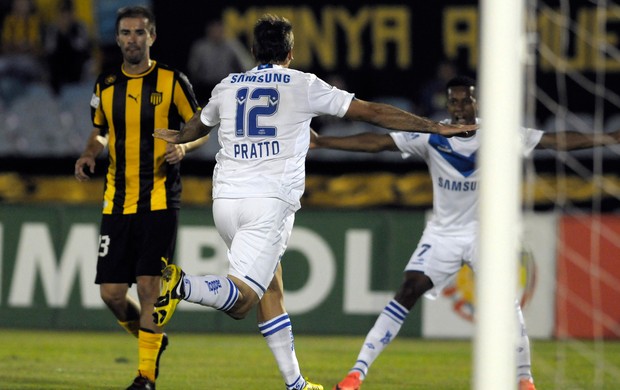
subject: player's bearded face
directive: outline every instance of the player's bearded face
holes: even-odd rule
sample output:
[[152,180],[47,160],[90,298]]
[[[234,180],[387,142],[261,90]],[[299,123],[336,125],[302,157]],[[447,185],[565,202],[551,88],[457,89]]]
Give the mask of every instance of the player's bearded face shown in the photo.
[[146,19],[140,18],[123,18],[119,24],[119,29],[117,37],[117,42],[123,55],[124,60],[131,64],[138,64],[144,60],[148,60],[149,49],[155,38],[148,32]]
[[129,63],[134,64],[139,64],[144,56],[144,50],[138,46],[132,45],[126,45],[122,50],[124,59]]

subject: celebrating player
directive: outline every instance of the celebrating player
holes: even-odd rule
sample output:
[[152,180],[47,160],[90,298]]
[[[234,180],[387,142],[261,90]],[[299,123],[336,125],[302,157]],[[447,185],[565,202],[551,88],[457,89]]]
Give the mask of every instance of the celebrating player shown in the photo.
[[[163,272],[161,296],[155,306],[155,320],[161,327],[169,321],[179,301],[183,300],[215,308],[241,320],[263,297],[268,286],[275,281],[282,288],[280,260],[286,248],[305,183],[305,161],[310,139],[309,125],[312,118],[321,115],[331,115],[364,121],[387,128],[405,131],[422,131],[449,135],[475,129],[476,125],[462,126],[436,123],[388,105],[367,102],[354,98],[353,94],[334,88],[312,74],[289,69],[293,56],[293,27],[287,19],[265,14],[255,25],[252,52],[259,65],[248,72],[231,74],[216,86],[207,105],[189,121],[181,131],[158,128],[153,136],[172,143],[181,143],[199,139],[219,125],[218,135],[221,148],[216,157],[217,162],[213,176],[213,216],[218,231],[228,247],[229,275],[190,276],[174,265],[167,266]],[[263,335],[271,339],[268,343],[282,346],[275,352],[277,361],[295,352],[288,315],[281,304],[268,310],[259,305],[259,324]],[[305,381],[297,367],[282,373],[287,389],[320,389],[324,387]]]
[[[75,176],[78,181],[86,181],[94,171],[96,157],[109,145],[109,167],[106,175],[97,268],[96,283],[100,285],[100,295],[121,326],[138,338],[138,374],[128,389],[155,389],[155,380],[158,374],[160,356],[168,344],[168,338],[152,320],[153,305],[158,295],[163,260],[171,260],[175,246],[181,190],[179,161],[189,152],[205,142],[206,138],[178,146],[151,138],[154,127],[169,126],[178,128],[182,122],[189,120],[198,107],[187,78],[177,71],[150,59],[150,48],[157,36],[154,15],[144,6],[119,9],[116,22],[116,39],[123,56],[122,66],[102,73],[97,79],[91,103],[94,127],[84,151],[75,164]],[[127,295],[128,288],[136,282],[139,305]]]
[[[346,377],[333,390],[359,390],[371,365],[388,344],[395,338],[410,311],[423,294],[433,300],[465,263],[475,271],[478,258],[476,245],[478,225],[477,207],[478,203],[476,157],[480,142],[477,131],[467,131],[452,138],[447,138],[441,135],[394,132],[387,134],[363,133],[346,137],[322,137],[313,132],[311,143],[312,147],[368,152],[395,151],[402,153],[404,159],[412,155],[420,156],[428,164],[433,184],[433,216],[429,221],[417,246],[405,268],[403,282],[395,296],[385,307],[366,337],[355,363]],[[620,143],[620,132],[604,135],[593,135],[570,132],[546,134],[539,130],[522,128],[520,134],[524,154],[528,155],[536,147],[569,150]],[[477,101],[475,93],[475,80],[460,76],[449,81],[447,85],[447,109],[452,118],[444,123],[477,124]],[[535,390],[531,370],[530,347],[520,306],[517,301],[516,310],[520,326],[517,350],[517,372],[520,390]]]

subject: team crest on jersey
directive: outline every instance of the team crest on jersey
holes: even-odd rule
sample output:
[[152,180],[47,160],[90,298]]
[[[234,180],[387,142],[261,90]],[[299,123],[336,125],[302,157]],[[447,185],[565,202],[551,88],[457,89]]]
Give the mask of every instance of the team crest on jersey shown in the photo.
[[156,106],[163,102],[163,93],[161,92],[152,92],[150,96],[150,103],[154,106]]
[[116,80],[116,75],[112,74],[113,75],[109,75],[104,79],[104,83],[107,85],[109,85],[113,84]]
[[[462,267],[453,282],[442,291],[442,295],[447,298],[452,302],[452,310],[459,316],[470,322],[474,322],[475,312],[475,291],[474,274],[470,267]],[[536,266],[532,252],[526,249],[522,249],[519,267],[519,278],[518,283],[520,303],[522,308],[529,302],[534,291],[536,278]]]

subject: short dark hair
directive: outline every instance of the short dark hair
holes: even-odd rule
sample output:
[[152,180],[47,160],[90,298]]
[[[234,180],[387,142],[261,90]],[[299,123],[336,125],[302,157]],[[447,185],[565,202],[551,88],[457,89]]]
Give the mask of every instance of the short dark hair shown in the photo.
[[472,87],[476,88],[476,81],[472,78],[467,76],[461,75],[459,75],[449,80],[446,85],[446,89],[448,89],[454,87],[468,87],[468,88]]
[[154,15],[149,8],[142,6],[129,6],[121,8],[117,11],[117,15],[115,27],[115,32],[118,36],[119,30],[120,21],[125,18],[143,18],[147,19],[147,29],[151,35],[156,35],[156,23]]
[[261,64],[273,63],[277,63],[285,61],[294,44],[293,28],[291,22],[286,18],[269,14],[264,14],[256,23],[254,29],[254,39],[252,48],[255,59]]

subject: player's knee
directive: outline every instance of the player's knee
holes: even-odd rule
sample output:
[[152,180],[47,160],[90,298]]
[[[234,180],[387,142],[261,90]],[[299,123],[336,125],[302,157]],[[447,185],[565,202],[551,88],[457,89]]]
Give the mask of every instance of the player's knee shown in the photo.
[[160,293],[158,285],[155,289],[152,285],[146,286],[142,286],[138,283],[137,290],[138,298],[142,306],[146,306],[147,304],[151,304],[156,301]]
[[276,284],[277,285],[270,285],[265,294],[263,298],[266,296],[270,296],[270,299],[275,299],[280,300],[278,299],[283,299],[283,292],[280,286]]
[[106,305],[107,306],[112,309],[120,308],[125,305],[126,301],[126,296],[127,295],[104,290],[101,290],[100,293],[101,298]]
[[424,274],[417,272],[412,272],[407,274],[396,297],[397,301],[409,308],[413,306],[418,299],[427,291],[433,287],[432,281]]

